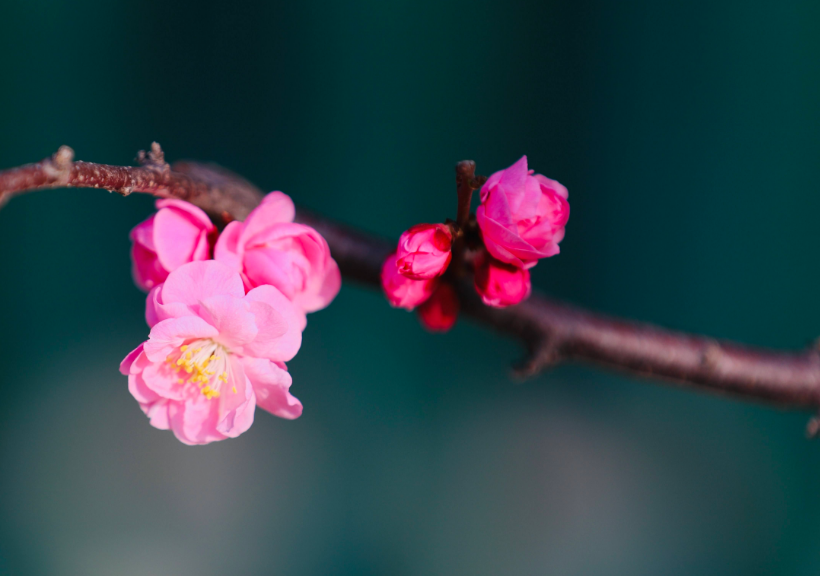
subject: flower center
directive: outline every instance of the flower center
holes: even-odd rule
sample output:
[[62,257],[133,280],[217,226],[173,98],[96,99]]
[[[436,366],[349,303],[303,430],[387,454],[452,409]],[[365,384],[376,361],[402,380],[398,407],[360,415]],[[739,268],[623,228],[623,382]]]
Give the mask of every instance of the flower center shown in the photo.
[[[206,398],[210,399],[219,397],[222,386],[227,384],[232,375],[230,362],[228,360],[229,351],[222,346],[208,339],[201,339],[188,342],[167,356],[166,361],[172,370],[176,371],[179,385],[196,384],[200,391]],[[236,393],[235,385],[232,392]]]

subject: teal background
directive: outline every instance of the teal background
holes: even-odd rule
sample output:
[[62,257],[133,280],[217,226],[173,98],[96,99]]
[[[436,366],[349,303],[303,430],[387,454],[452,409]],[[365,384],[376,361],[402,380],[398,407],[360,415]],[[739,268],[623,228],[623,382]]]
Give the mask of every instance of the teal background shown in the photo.
[[[572,365],[523,382],[510,379],[508,366],[521,354],[516,345],[466,321],[444,336],[426,334],[411,314],[391,309],[379,294],[347,283],[331,308],[311,316],[302,349],[290,366],[305,415],[292,423],[259,411],[252,429],[238,439],[191,449],[149,426],[117,370],[120,359],[146,337],[143,296],[130,281],[127,232],[153,209],[149,197],[60,190],[20,196],[0,211],[0,574],[157,575],[292,574],[650,575],[817,574],[820,569],[820,447],[802,438],[807,415],[703,396]],[[760,345],[798,348],[820,335],[817,262],[820,165],[820,3],[809,1],[535,1],[157,2],[5,0],[0,7],[0,168],[38,160],[68,143],[81,159],[124,165],[156,139],[170,158],[219,161],[267,189],[282,189],[303,206],[390,238],[417,222],[440,221],[455,214],[454,163],[472,157],[483,174],[506,167],[526,152],[532,167],[568,185],[572,212],[561,254],[533,270],[537,288],[593,309]]]

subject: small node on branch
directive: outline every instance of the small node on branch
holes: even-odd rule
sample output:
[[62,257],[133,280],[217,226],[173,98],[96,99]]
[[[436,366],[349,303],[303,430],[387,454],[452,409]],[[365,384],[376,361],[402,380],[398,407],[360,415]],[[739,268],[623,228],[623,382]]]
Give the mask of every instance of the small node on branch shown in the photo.
[[165,160],[164,153],[159,143],[155,142],[152,142],[150,151],[146,153],[144,150],[140,150],[137,155],[137,160],[140,165],[145,167],[158,169],[164,172],[170,172],[170,165]]
[[816,415],[811,417],[806,427],[806,437],[809,439],[813,439],[817,438],[820,434],[820,415]]
[[723,352],[719,343],[715,341],[710,341],[703,352],[701,358],[701,364],[710,369],[715,369],[719,364],[723,356]]
[[530,348],[528,355],[513,366],[513,375],[518,378],[525,379],[530,377],[546,369],[556,366],[561,362],[562,358],[558,347],[552,339],[546,338],[534,343]]
[[70,147],[66,145],[62,145],[52,157],[53,161],[57,168],[62,169],[60,170],[70,169],[72,163],[74,158],[74,150]]

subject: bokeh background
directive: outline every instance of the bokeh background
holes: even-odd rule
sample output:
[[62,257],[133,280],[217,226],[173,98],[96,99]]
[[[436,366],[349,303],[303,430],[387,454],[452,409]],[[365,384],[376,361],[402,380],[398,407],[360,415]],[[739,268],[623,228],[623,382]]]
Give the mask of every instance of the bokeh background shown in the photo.
[[[142,295],[131,283],[127,231],[152,211],[151,198],[62,189],[17,197],[0,212],[0,574],[136,575],[313,574],[571,575],[817,574],[820,569],[820,445],[802,439],[806,415],[699,395],[578,366],[566,366],[522,383],[509,378],[509,366],[521,353],[517,345],[465,321],[446,336],[425,334],[411,314],[391,309],[379,294],[347,283],[331,308],[311,316],[301,352],[290,366],[305,415],[292,423],[259,411],[253,428],[241,438],[194,449],[149,426],[117,370],[120,359],[146,337]],[[389,238],[415,223],[454,216],[454,162],[471,157],[486,175],[528,153],[531,166],[569,186],[572,214],[561,254],[533,270],[537,288],[593,309],[760,345],[799,348],[820,334],[818,242],[820,238],[820,4],[815,1],[465,1],[221,2],[3,0],[0,10],[0,168],[38,160],[69,143],[81,159],[124,165],[156,139],[170,158],[219,161],[267,189],[285,190],[301,205]]]

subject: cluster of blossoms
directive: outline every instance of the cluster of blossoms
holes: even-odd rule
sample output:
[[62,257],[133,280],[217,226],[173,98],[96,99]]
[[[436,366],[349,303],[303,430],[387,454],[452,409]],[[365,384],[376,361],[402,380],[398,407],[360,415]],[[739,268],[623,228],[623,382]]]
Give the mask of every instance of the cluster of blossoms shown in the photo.
[[156,428],[172,430],[178,439],[187,444],[202,444],[237,436],[251,427],[256,405],[282,418],[294,419],[302,414],[302,404],[290,394],[291,377],[285,364],[299,351],[307,314],[328,306],[341,288],[341,276],[324,238],[310,227],[293,222],[296,211],[290,197],[280,192],[271,192],[244,222],[230,222],[220,234],[203,210],[181,200],[158,200],[156,213],[131,231],[133,270],[136,285],[149,292],[145,311],[150,337],[122,361],[121,372],[128,376],[129,390]]
[[468,238],[469,223],[423,224],[412,227],[401,236],[397,249],[383,264],[381,278],[385,295],[392,306],[412,310],[416,308],[422,324],[432,331],[447,331],[455,324],[459,308],[458,297],[451,284],[442,278],[451,262],[454,250],[463,250],[464,261],[473,267],[475,289],[485,304],[494,307],[504,307],[517,304],[529,296],[531,289],[529,269],[536,265],[539,260],[559,253],[559,243],[563,238],[569,214],[568,190],[559,183],[528,169],[526,155],[509,168],[495,173],[486,180],[480,191],[480,204],[474,217],[478,230],[478,238]]

